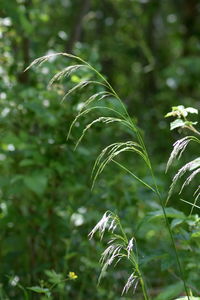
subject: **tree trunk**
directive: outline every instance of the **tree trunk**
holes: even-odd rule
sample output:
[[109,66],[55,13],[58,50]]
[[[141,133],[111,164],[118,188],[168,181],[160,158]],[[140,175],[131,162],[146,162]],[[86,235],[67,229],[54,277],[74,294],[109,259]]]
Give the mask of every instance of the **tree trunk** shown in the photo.
[[70,53],[73,51],[74,44],[81,39],[82,29],[83,29],[82,27],[83,19],[86,14],[88,11],[90,4],[90,0],[80,0],[79,3],[79,9],[76,16],[75,15],[74,23],[69,40],[66,46],[66,50],[69,54]]

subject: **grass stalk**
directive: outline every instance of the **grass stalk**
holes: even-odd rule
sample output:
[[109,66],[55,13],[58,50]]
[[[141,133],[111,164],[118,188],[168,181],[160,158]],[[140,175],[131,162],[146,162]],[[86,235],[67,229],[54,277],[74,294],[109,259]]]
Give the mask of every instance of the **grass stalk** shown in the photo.
[[[133,124],[133,125],[136,130],[136,134],[139,142],[143,148],[145,154],[148,161],[151,174],[154,184],[154,190],[152,187],[148,186],[148,187],[156,193],[158,199],[162,209],[164,216],[166,224],[166,225],[171,241],[174,251],[180,275],[181,280],[182,280],[187,298],[190,300],[188,291],[184,274],[181,264],[177,249],[176,248],[174,237],[169,223],[165,209],[165,207],[158,188],[156,181],[154,172],[152,166],[150,158],[143,139],[138,128],[137,127],[133,122],[130,117],[126,109],[126,113],[129,119]],[[146,183],[145,183],[137,177],[134,175],[135,178],[141,182],[142,181],[142,184],[147,185]],[[118,163],[117,164],[119,165],[125,169],[125,167],[124,167]],[[141,281],[141,285],[145,286]],[[115,94],[117,93],[112,89]],[[134,174],[131,171],[132,175]]]
[[[129,259],[133,265],[133,271],[137,271],[136,272],[138,275],[144,298],[144,300],[150,300],[147,289],[144,276],[142,273],[138,264],[138,258],[136,257],[135,256],[134,252],[132,252]],[[128,243],[128,240],[123,228],[119,219],[118,220],[119,227],[121,231],[125,242]],[[137,251],[136,252],[137,254]]]
[[183,283],[186,295],[188,299],[189,300],[191,300],[190,299],[187,287],[185,278],[180,259],[178,253],[175,243],[174,237],[171,229],[170,226],[167,216],[164,203],[163,202],[162,198],[159,191],[155,178],[154,172],[152,168],[151,167],[151,171],[152,177],[154,181],[155,188],[157,197],[160,203],[162,209],[166,224],[167,229],[170,236],[171,241],[175,255],[177,263],[178,269],[179,269],[180,277]]
[[[115,164],[116,164],[125,170],[132,175],[144,185],[145,185],[156,193],[157,197],[162,208],[167,228],[171,241],[174,251],[179,271],[184,287],[188,300],[190,300],[184,274],[176,247],[175,242],[171,228],[166,214],[165,207],[160,194],[156,181],[154,173],[148,153],[146,146],[142,137],[139,130],[136,125],[130,117],[128,112],[123,102],[113,88],[105,78],[102,74],[101,74],[94,68],[91,65],[84,61],[81,61],[88,65],[107,85],[110,90],[116,97],[120,102],[128,119],[131,123],[133,125],[133,129],[136,133],[138,140],[142,147],[148,161],[148,163],[154,183],[154,189],[143,181],[130,171],[116,161],[113,160]],[[140,281],[145,300],[149,300],[147,293],[146,286],[144,282],[143,278],[140,272],[139,267],[137,270],[138,274],[140,274]]]

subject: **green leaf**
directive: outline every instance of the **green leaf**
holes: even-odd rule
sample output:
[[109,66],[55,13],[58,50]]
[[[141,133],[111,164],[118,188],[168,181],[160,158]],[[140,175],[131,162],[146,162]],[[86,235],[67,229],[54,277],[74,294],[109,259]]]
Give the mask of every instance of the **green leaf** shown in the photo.
[[192,107],[188,107],[187,109],[186,107],[186,111],[189,113],[196,114],[198,114],[198,110]]
[[165,254],[162,259],[161,262],[161,270],[164,271],[168,269],[177,262],[175,260],[174,258],[175,257],[169,254]]
[[[200,300],[200,297],[198,297],[190,296],[189,299],[192,300]],[[181,298],[177,298],[174,300],[188,300],[188,297],[179,297]]]
[[19,166],[23,167],[30,166],[35,164],[34,160],[30,159],[24,159],[20,161]]
[[47,184],[47,177],[43,174],[36,173],[31,176],[24,176],[24,182],[27,187],[32,191],[38,195],[42,195],[44,192],[46,188]]
[[161,253],[157,253],[155,254],[149,255],[141,258],[140,261],[143,266],[146,266],[150,264],[148,263],[154,261],[154,262],[158,261],[162,261],[166,255],[166,254]]
[[170,123],[170,130],[174,130],[176,128],[180,127],[184,127],[185,126],[185,122],[183,120],[179,119],[176,120]]
[[191,236],[191,237],[196,239],[197,237],[199,240],[200,236],[200,231],[196,231],[198,232],[194,232]]
[[63,278],[62,274],[57,273],[53,270],[46,270],[45,273],[48,277],[49,278],[49,282],[54,283],[52,284],[57,284],[62,283],[60,282],[64,279]]
[[[158,209],[160,210],[150,212],[143,218],[138,227],[138,229],[144,226],[148,222],[160,220],[165,218],[162,209]],[[173,208],[169,207],[167,208],[165,208],[166,215],[168,218],[179,219],[185,219],[185,217],[184,213],[177,210]]]
[[[169,218],[178,218],[182,219],[186,217],[185,216],[184,213],[173,208],[169,207],[170,208],[165,208],[166,216]],[[146,217],[145,216],[146,220],[146,221],[150,221],[164,218],[163,210],[161,209],[159,210],[148,213]]]
[[155,299],[156,300],[170,300],[174,299],[174,297],[178,296],[183,290],[183,286],[182,282],[177,282],[179,283],[173,284],[164,289]]
[[172,219],[171,226],[172,229],[179,225],[183,223],[184,220],[182,219],[177,219],[177,218],[173,220]]
[[185,124],[186,125],[188,126],[195,125],[199,122],[186,121]]
[[15,175],[11,180],[11,184],[15,184],[14,183],[22,180],[23,179],[23,175],[19,174]]
[[34,292],[39,293],[46,294],[48,296],[49,295],[50,297],[50,292],[48,288],[43,288],[39,286],[34,286],[32,287],[28,287],[28,289]]
[[166,118],[169,117],[173,117],[174,115],[174,113],[172,112],[167,113],[164,117]]

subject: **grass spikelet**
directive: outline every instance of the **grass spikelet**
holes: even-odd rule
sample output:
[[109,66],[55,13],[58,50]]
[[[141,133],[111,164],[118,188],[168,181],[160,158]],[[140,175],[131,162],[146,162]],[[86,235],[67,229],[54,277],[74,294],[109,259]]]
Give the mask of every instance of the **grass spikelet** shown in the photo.
[[129,142],[125,142],[115,143],[110,145],[103,149],[99,156],[98,156],[96,160],[92,171],[93,181],[92,187],[94,187],[94,185],[98,176],[102,173],[107,164],[111,162],[117,156],[121,153],[124,152],[132,152],[138,154],[146,161],[146,157],[144,151],[143,153],[142,148],[138,143],[131,141],[127,141]]
[[[94,168],[93,171],[93,182],[92,187],[94,187],[94,185],[98,176],[102,173],[107,164],[111,162],[114,158],[123,152],[132,152],[137,153],[141,156],[143,157],[144,155],[142,152],[135,147],[131,145],[132,146],[126,145],[126,143],[123,143],[119,145],[115,145],[111,151],[112,152],[109,152],[107,157],[103,160],[102,161],[102,162],[95,165],[95,169]],[[95,171],[95,170],[96,168],[96,174]],[[94,172],[95,174],[94,176]]]
[[72,73],[83,67],[88,67],[85,65],[71,65],[73,66],[69,66],[65,68],[59,72],[54,75],[50,81],[48,86],[50,87],[54,82],[63,78],[66,77],[70,76]]
[[193,205],[192,203],[192,208],[190,214],[192,214],[193,210],[196,205],[197,202],[200,195],[200,193],[198,193],[195,198],[194,201]]
[[135,273],[132,273],[128,279],[122,291],[122,295],[124,295],[124,293],[127,293],[129,289],[133,286],[133,293],[134,293],[137,287],[139,281],[138,276],[135,276]]
[[167,202],[171,196],[174,189],[178,180],[188,171],[192,171],[200,166],[200,158],[197,158],[192,161],[186,164],[181,168],[179,170],[174,177],[172,181],[168,195]]
[[[121,117],[122,117],[124,116],[115,110],[111,108],[104,106],[94,106],[87,109],[83,110],[82,110],[78,113],[71,124],[68,132],[67,139],[68,139],[75,124],[78,120],[81,117],[86,115],[93,110],[106,110],[114,113],[120,116]],[[126,124],[130,127],[129,123],[125,120]]]
[[194,195],[198,194],[198,193],[200,190],[200,184],[194,193]]
[[[185,186],[190,184],[190,183],[194,178],[196,175],[200,173],[200,168],[198,168],[194,171],[193,171],[191,175],[187,177],[187,178],[183,184],[179,193],[180,195],[182,191]],[[200,193],[198,193],[199,188],[197,188],[197,189],[194,193],[193,195],[195,196],[196,194],[196,196],[193,203],[191,203],[192,207],[190,213],[191,215],[193,211],[193,210],[196,205],[198,199],[200,195]]]
[[82,134],[78,140],[76,144],[75,149],[77,148],[77,147],[80,143],[88,130],[96,123],[101,122],[107,124],[115,122],[118,122],[126,126],[128,126],[128,123],[126,121],[119,118],[109,117],[100,117],[94,120],[85,127],[82,133]]
[[128,244],[127,249],[127,253],[129,259],[130,257],[131,251],[133,251],[134,243],[134,238],[131,238]]
[[[195,196],[194,202],[192,203],[182,199],[181,200],[191,205],[192,207],[190,213],[191,215],[195,207],[200,208],[200,207],[196,205],[197,202],[200,195],[199,191],[200,187],[198,187],[194,193],[193,196]],[[192,175],[195,176],[196,176],[196,172],[197,174],[200,173],[200,168],[199,168],[193,172],[188,178],[192,176]]]
[[112,96],[113,96],[113,94],[109,92],[105,91],[102,91],[93,95],[87,100],[85,102],[82,109],[86,108],[89,105],[95,101],[100,101],[107,97]]
[[[99,156],[98,156],[96,160],[93,168],[92,175],[94,174],[96,167],[98,167],[100,165],[101,161],[105,162],[108,159],[112,159],[112,155],[122,147],[126,147],[126,148],[131,146],[134,147],[140,147],[140,145],[131,141],[127,141],[129,142],[118,142],[110,145],[103,149]],[[107,157],[103,160],[103,159],[106,155],[107,153]]]
[[34,66],[38,66],[37,65],[39,66],[46,62],[47,61],[54,57],[61,56],[65,56],[73,58],[75,58],[75,56],[65,53],[55,53],[47,55],[46,55],[36,59],[23,71],[25,72]]
[[193,138],[194,137],[188,136],[186,137],[185,137],[177,141],[173,144],[173,151],[172,151],[169,159],[167,163],[166,172],[167,172],[170,166],[176,158],[180,159],[185,149],[189,143]]
[[106,211],[103,216],[100,220],[88,235],[89,239],[92,239],[94,235],[97,231],[99,231],[101,238],[102,239],[106,228],[108,227],[109,228],[108,224],[114,220],[116,219],[113,216],[112,212]]
[[[140,271],[138,261],[138,256],[137,252],[136,241],[133,236],[129,241],[126,235],[121,224],[118,216],[111,212],[107,211],[91,232],[89,234],[89,238],[91,239],[97,231],[100,233],[100,239],[102,239],[106,229],[110,233],[111,237],[108,242],[108,245],[101,255],[100,261],[102,268],[99,276],[98,283],[99,283],[107,270],[109,266],[113,265],[114,267],[123,259],[127,259],[131,262],[133,270],[132,274],[129,277],[122,291],[122,294],[127,293],[130,288],[133,287],[133,293],[137,287],[138,283],[140,282],[143,292],[145,300],[149,300],[148,299],[146,288],[143,279],[143,277]],[[117,233],[114,233],[112,229],[117,230]]]
[[81,88],[85,87],[90,84],[95,84],[105,86],[104,84],[98,81],[95,81],[86,80],[82,81],[69,90],[64,96],[61,101],[61,104],[70,94],[79,89],[83,89]]
[[200,168],[196,169],[193,173],[192,171],[192,175],[191,173],[190,176],[189,175],[185,181],[182,186],[179,195],[181,193],[185,186],[190,184],[190,183],[194,178],[196,175],[200,173]]

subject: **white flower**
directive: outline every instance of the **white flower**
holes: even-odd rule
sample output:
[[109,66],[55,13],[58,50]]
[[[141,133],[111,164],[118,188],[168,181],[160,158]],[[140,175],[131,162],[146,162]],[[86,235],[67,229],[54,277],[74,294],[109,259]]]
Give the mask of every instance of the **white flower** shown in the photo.
[[14,276],[10,281],[11,286],[16,286],[18,283],[20,279],[18,276]]
[[8,144],[7,146],[7,150],[10,151],[15,151],[15,146],[12,144]]

